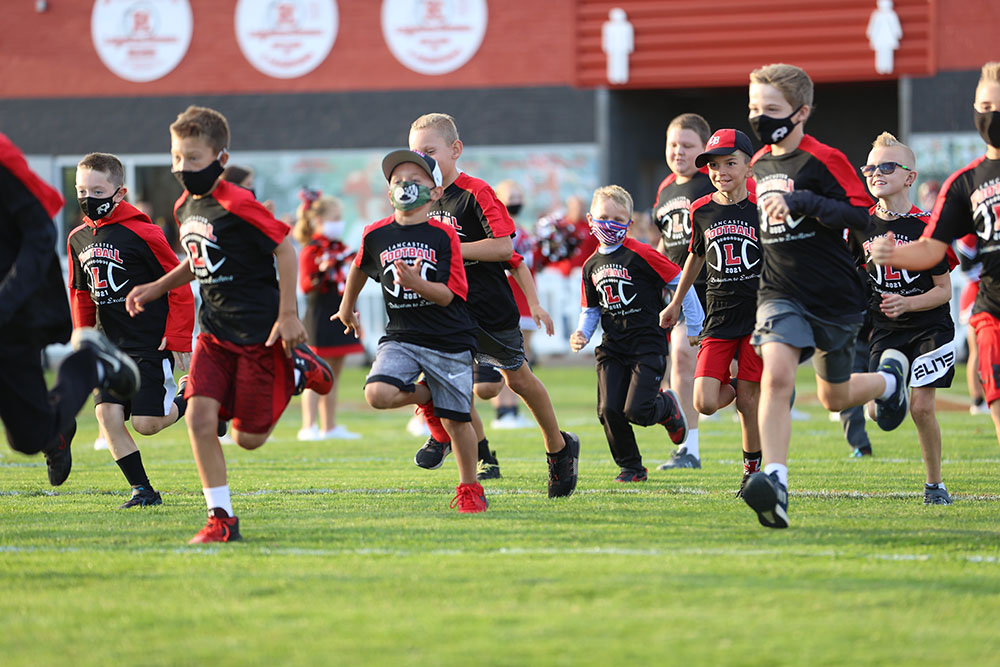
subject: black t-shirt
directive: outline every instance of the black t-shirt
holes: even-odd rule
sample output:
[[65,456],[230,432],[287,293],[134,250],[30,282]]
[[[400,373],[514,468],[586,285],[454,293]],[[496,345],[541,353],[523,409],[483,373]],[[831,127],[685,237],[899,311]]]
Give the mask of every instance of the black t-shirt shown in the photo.
[[[452,226],[434,220],[414,225],[401,225],[391,216],[365,227],[361,248],[355,257],[354,264],[381,285],[388,319],[385,335],[380,340],[399,341],[447,352],[474,350],[476,345],[476,326],[469,313],[465,300],[469,291],[458,238]],[[393,264],[400,259],[412,266],[417,259],[421,260],[423,276],[427,281],[445,283],[455,296],[447,306],[440,306],[395,283],[396,273]]]
[[[455,181],[445,189],[442,198],[431,207],[430,218],[449,225],[453,227],[462,243],[515,235],[514,223],[490,186],[483,180],[460,173]],[[487,331],[500,331],[518,328],[520,318],[518,309],[505,273],[505,263],[465,260],[465,270],[468,281],[468,309],[478,326]]]
[[680,268],[647,245],[627,237],[621,246],[609,254],[603,254],[598,250],[583,264],[581,305],[587,308],[601,307],[601,322],[604,333],[601,347],[607,351],[627,356],[667,353],[667,332],[659,326],[659,312],[664,307],[663,288],[680,272]]
[[929,215],[913,205],[908,214],[923,214],[918,217],[903,217],[890,221],[878,217],[873,206],[871,213],[871,225],[867,233],[852,232],[855,242],[861,244],[869,282],[869,312],[874,326],[880,329],[907,330],[922,330],[951,321],[949,304],[945,303],[929,310],[904,313],[896,318],[888,318],[881,310],[882,294],[898,294],[902,296],[913,296],[926,293],[934,287],[933,276],[947,274],[951,270],[947,257],[930,269],[923,271],[908,271],[875,264],[870,260],[870,245],[874,239],[885,236],[889,230],[893,232],[897,245],[915,241],[924,233]]
[[706,321],[701,335],[712,338],[733,339],[749,335],[753,330],[761,264],[758,215],[755,196],[751,195],[739,203],[726,205],[716,202],[710,194],[692,204],[691,213],[693,231],[690,250],[694,255],[706,257],[707,282],[706,299]]
[[982,156],[949,177],[942,187],[929,222],[922,235],[949,244],[954,240],[971,233],[977,234],[979,238],[979,258],[982,263],[981,282],[973,313],[985,312],[1000,319],[1000,160],[992,160]]
[[200,198],[191,197],[186,191],[175,204],[175,217],[180,227],[180,240],[187,254],[190,267],[200,284],[201,299],[200,322],[202,330],[220,339],[245,345],[262,343],[266,341],[278,315],[279,291],[273,252],[289,232],[289,226],[279,221],[255,199],[251,191],[221,180],[211,194]]
[[[668,176],[660,183],[653,211],[653,221],[660,232],[664,247],[665,256],[682,268],[688,255],[692,232],[690,209],[692,203],[716,191],[707,173],[701,170],[696,172],[690,180],[682,184],[677,183],[675,173]],[[707,273],[703,270],[698,277],[695,284],[700,285],[705,283]]]
[[763,259],[758,304],[777,298],[796,300],[813,315],[834,322],[861,322],[866,307],[862,281],[844,237],[845,221],[835,214],[820,219],[811,215],[795,214],[792,201],[788,204],[794,213],[781,223],[769,221],[761,205],[771,193],[794,193],[805,191],[813,195],[812,199],[828,199],[850,207],[867,209],[873,204],[855,171],[841,152],[806,135],[796,150],[781,156],[773,156],[768,145],[752,159],[759,213]]

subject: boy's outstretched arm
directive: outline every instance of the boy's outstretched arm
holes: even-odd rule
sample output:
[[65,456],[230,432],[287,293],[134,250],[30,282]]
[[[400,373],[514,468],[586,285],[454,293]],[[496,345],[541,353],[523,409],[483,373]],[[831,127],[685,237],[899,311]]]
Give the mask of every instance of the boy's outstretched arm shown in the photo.
[[674,294],[670,302],[660,313],[660,328],[668,329],[672,328],[679,318],[684,299],[700,272],[705,263],[705,257],[691,252],[687,257]]
[[482,239],[477,241],[461,243],[461,251],[463,259],[490,262],[503,262],[511,260],[513,253],[513,244],[510,236]]
[[168,292],[192,281],[194,277],[188,261],[182,261],[176,267],[153,282],[138,285],[131,290],[127,296],[125,306],[128,313],[133,317],[144,311],[144,305],[159,298]]
[[296,295],[297,263],[296,253],[289,237],[285,237],[273,251],[276,259],[279,287],[279,301],[278,316],[264,345],[271,347],[280,337],[286,356],[291,358],[293,347],[307,341],[307,335],[304,327],[298,317]]
[[513,261],[510,270],[512,275],[525,296],[532,318],[539,327],[543,326],[547,335],[552,336],[554,332],[554,324],[548,312],[540,305],[534,281],[530,271],[522,260],[513,267]]
[[927,237],[923,237],[915,241],[900,245],[896,245],[894,234],[890,231],[885,236],[874,239],[871,245],[871,259],[877,264],[901,269],[917,271],[930,269],[943,259],[948,248],[946,243]]
[[330,317],[331,321],[339,320],[345,325],[344,334],[353,331],[355,338],[362,338],[363,332],[360,321],[354,309],[358,297],[368,277],[358,266],[352,263],[346,280],[345,289],[338,312]]

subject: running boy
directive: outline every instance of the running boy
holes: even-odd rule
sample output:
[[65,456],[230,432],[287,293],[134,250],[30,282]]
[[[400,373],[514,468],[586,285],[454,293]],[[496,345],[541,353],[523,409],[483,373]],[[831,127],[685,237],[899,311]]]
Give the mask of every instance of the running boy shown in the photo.
[[124,422],[131,417],[132,429],[145,436],[153,435],[183,417],[187,405],[174,380],[174,366],[186,371],[190,357],[195,304],[189,284],[184,284],[147,305],[145,312],[133,319],[126,313],[125,298],[132,286],[154,281],[178,266],[178,259],[169,246],[162,230],[138,209],[125,201],[124,167],[116,156],[105,153],[90,153],[77,164],[76,189],[84,220],[68,237],[69,291],[74,328],[98,326],[116,346],[131,356],[140,370],[141,381],[137,395],[126,401],[99,390],[94,397],[96,415],[102,437],[132,489],[132,496],[121,508],[162,504],[161,496],[150,484],[138,449]]
[[875,139],[866,165],[861,168],[869,190],[879,201],[871,210],[871,225],[867,232],[854,232],[854,240],[861,245],[867,266],[870,289],[869,311],[872,317],[873,329],[870,343],[869,368],[875,368],[883,350],[894,347],[906,355],[911,366],[910,383],[910,412],[916,426],[926,470],[924,504],[952,504],[941,477],[941,432],[935,413],[935,387],[949,388],[955,373],[955,330],[948,305],[952,294],[950,271],[958,263],[953,251],[928,271],[915,272],[880,266],[870,260],[871,241],[892,232],[897,243],[907,243],[918,239],[924,231],[929,214],[910,203],[909,190],[917,178],[914,152],[886,131]]
[[[692,231],[690,249],[674,297],[664,312],[665,325],[672,325],[677,320],[682,301],[704,267],[708,266],[706,292],[707,316],[695,371],[694,404],[699,413],[709,415],[735,401],[742,428],[743,474],[737,496],[741,496],[749,477],[760,470],[761,452],[757,415],[760,393],[762,361],[750,342],[760,273],[761,254],[756,198],[748,192],[747,184],[753,148],[749,138],[740,130],[724,129],[716,132],[707,143],[707,150],[694,160],[698,169],[707,165],[710,178],[717,191],[692,203],[690,216]],[[737,381],[731,382],[730,365],[738,355]]]
[[[400,150],[385,155],[382,164],[395,214],[365,227],[360,249],[351,265],[339,311],[330,319],[338,319],[359,337],[361,325],[353,308],[367,276],[380,283],[389,320],[364,387],[365,399],[375,409],[388,409],[421,404],[426,415],[434,415],[452,443],[459,472],[459,483],[452,505],[465,514],[485,511],[488,505],[483,488],[477,481],[476,435],[471,422],[473,374],[473,352],[476,342],[476,327],[469,314],[465,300],[468,290],[458,236],[452,227],[429,217],[443,193],[441,170],[432,157],[414,151]],[[416,382],[422,372],[425,379]]]
[[[692,203],[716,191],[706,172],[695,165],[695,159],[704,151],[711,132],[709,124],[701,115],[687,112],[674,118],[667,127],[665,156],[672,173],[663,180],[659,187],[653,211],[653,220],[661,235],[659,249],[667,258],[680,267],[684,267],[692,236],[690,209]],[[689,336],[700,334],[689,327],[674,326],[670,334],[669,384],[677,392],[684,410],[689,428],[687,439],[658,469],[701,468],[698,424],[699,414],[693,403],[693,387],[698,351],[687,343]],[[706,275],[702,270],[694,284],[698,297],[705,307]]]
[[[587,219],[599,244],[598,250],[584,263],[582,273],[582,311],[578,328],[570,337],[570,348],[576,353],[586,346],[600,321],[605,335],[595,352],[598,381],[598,415],[605,432],[613,458],[621,470],[615,481],[626,483],[647,481],[647,473],[630,423],[646,426],[662,423],[675,444],[681,444],[687,434],[687,423],[674,390],[661,391],[659,387],[666,367],[667,343],[660,316],[665,288],[675,283],[680,268],[650,247],[625,236],[632,219],[633,201],[629,193],[618,185],[608,185],[595,191]],[[702,310],[693,294],[686,305],[685,314],[700,324]]]
[[220,419],[231,419],[231,438],[245,450],[263,446],[293,394],[310,388],[323,395],[332,388],[332,372],[305,344],[306,332],[296,313],[296,255],[288,235],[290,227],[274,218],[247,190],[219,178],[229,157],[229,126],[223,114],[211,109],[191,105],[170,125],[172,171],[185,190],[173,209],[188,260],[157,280],[134,288],[127,297],[126,308],[133,318],[167,292],[198,278],[201,292],[200,333],[196,342],[185,394],[188,404],[186,421],[209,513],[208,523],[189,543],[226,542],[241,539],[238,519],[233,512],[224,456],[217,432]]
[[892,232],[872,243],[871,258],[875,264],[913,271],[928,269],[938,264],[945,255],[951,242],[970,233],[977,233],[981,244],[979,254],[982,260],[981,282],[970,324],[975,329],[978,352],[979,374],[998,438],[1000,433],[1000,374],[996,370],[1000,365],[1000,244],[1000,62],[989,62],[983,66],[975,94],[974,111],[975,126],[987,146],[985,154],[950,176],[942,187],[929,222],[920,239],[914,242],[897,246],[895,236]]
[[843,236],[845,227],[862,230],[868,228],[870,199],[843,153],[821,143],[803,132],[813,104],[813,83],[800,67],[773,63],[750,73],[749,98],[749,124],[765,145],[752,160],[758,203],[763,258],[753,343],[763,359],[759,419],[764,469],[750,477],[742,495],[764,527],[787,528],[787,461],[790,436],[790,407],[798,364],[812,356],[819,399],[827,410],[836,411],[877,399],[879,427],[889,431],[901,424],[907,413],[909,366],[906,356],[895,350],[884,350],[877,372],[851,374],[855,343],[865,307],[861,279]]
[[[453,118],[447,114],[431,113],[414,120],[409,133],[409,147],[433,157],[442,171],[444,192],[431,208],[431,218],[452,226],[459,237],[469,285],[468,308],[478,327],[475,394],[483,399],[491,399],[499,393],[504,382],[525,401],[542,430],[549,469],[548,496],[570,496],[576,485],[580,441],[575,434],[561,431],[547,390],[525,362],[523,339],[519,326],[519,312],[504,272],[505,263],[509,263],[530,304],[537,301],[527,267],[513,255],[511,235],[515,232],[512,220],[488,184],[459,171],[456,164],[462,153],[463,147]],[[440,466],[449,446],[440,439],[448,436],[430,420],[431,438],[414,458],[417,465],[431,470]],[[481,421],[473,408],[473,421],[477,428],[479,464],[485,467],[486,477],[499,477],[499,467],[482,431]]]

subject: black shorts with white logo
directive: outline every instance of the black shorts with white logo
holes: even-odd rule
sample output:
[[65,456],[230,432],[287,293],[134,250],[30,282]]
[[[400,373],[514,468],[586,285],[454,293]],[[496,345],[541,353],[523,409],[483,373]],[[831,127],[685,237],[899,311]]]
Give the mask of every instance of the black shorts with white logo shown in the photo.
[[875,328],[872,333],[869,358],[869,370],[877,370],[879,357],[886,349],[897,349],[909,359],[911,365],[910,380],[911,387],[925,387],[944,388],[950,387],[955,373],[955,330],[950,316],[935,326],[915,330],[911,329],[885,329]]

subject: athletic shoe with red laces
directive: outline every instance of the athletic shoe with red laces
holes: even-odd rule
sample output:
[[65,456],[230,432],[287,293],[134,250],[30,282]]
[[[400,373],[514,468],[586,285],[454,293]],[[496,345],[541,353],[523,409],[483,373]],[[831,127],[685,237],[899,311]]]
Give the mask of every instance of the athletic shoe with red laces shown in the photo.
[[308,346],[304,344],[299,344],[293,350],[293,361],[296,369],[300,370],[300,375],[296,385],[295,394],[300,394],[307,388],[312,390],[321,395],[326,395],[331,391],[333,384],[333,376],[332,371],[325,361],[321,358]]
[[210,515],[206,525],[194,537],[189,540],[189,544],[196,544],[218,542],[226,542],[237,541],[242,539],[239,529],[239,521],[237,517],[220,516]]
[[614,480],[621,483],[644,482],[647,481],[648,476],[648,472],[646,468],[640,469],[621,469],[620,473]]
[[450,507],[454,508],[457,507],[459,513],[476,513],[485,511],[489,504],[482,485],[478,483],[472,484],[459,484],[456,488],[456,496],[451,500]]
[[[434,407],[432,399],[427,402],[416,406],[416,414],[422,415],[429,429],[431,438],[438,443],[443,444],[450,444],[451,439],[447,432],[444,428],[440,418],[434,415]],[[427,386],[426,380],[421,380],[415,384]]]
[[660,392],[665,395],[668,411],[665,419],[660,422],[665,427],[672,442],[679,445],[686,441],[687,433],[687,423],[686,418],[680,404],[677,394],[671,389]]

